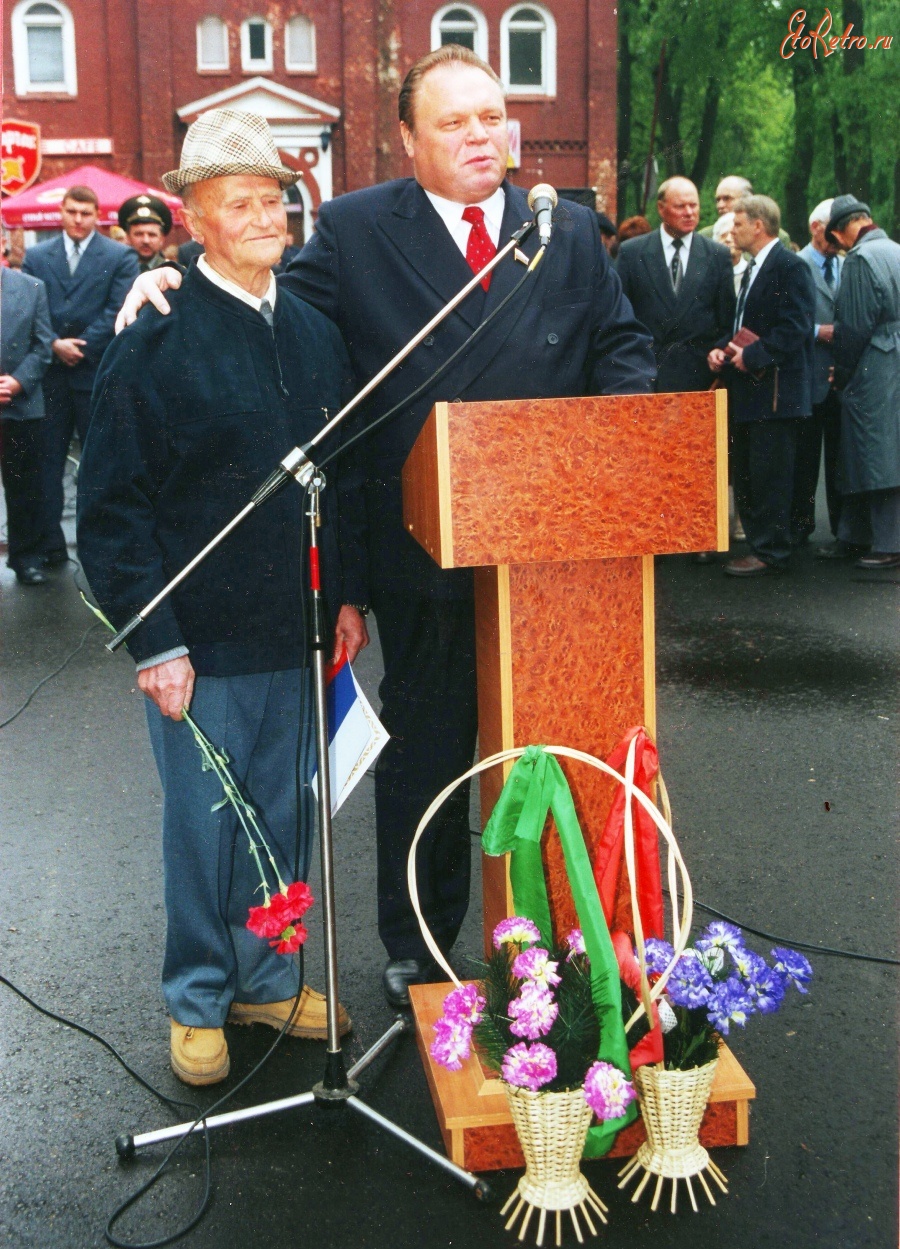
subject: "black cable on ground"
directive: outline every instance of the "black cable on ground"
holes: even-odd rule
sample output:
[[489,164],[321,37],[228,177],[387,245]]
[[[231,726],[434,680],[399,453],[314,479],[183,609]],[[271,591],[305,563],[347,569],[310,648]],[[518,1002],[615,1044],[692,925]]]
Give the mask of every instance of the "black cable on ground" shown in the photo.
[[892,966],[900,966],[900,959],[882,956],[864,954],[780,937],[741,922],[694,898],[694,906],[728,923],[732,924],[765,940],[773,941],[783,946],[825,955]]
[[68,653],[60,665],[36,684],[23,702],[15,712],[5,720],[0,723],[0,729],[7,727],[25,711],[35,696],[44,685],[62,672],[69,663],[82,649],[91,633],[99,626],[99,622],[93,622],[85,631],[76,647]]

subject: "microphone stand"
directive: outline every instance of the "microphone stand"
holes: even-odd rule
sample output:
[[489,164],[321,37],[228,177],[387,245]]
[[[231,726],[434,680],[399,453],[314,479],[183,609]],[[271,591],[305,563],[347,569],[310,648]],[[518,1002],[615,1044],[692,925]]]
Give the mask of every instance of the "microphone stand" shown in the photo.
[[[321,515],[320,498],[326,479],[308,456],[385,377],[536,227],[532,220],[515,232],[507,244],[302,448],[294,448],[236,516],[106,645],[113,653],[200,563],[251,513],[293,477],[308,494],[310,632],[318,777],[317,820],[320,841],[325,952],[327,1033],[326,1066],[323,1079],[309,1092],[140,1134],[123,1133],[114,1142],[120,1159],[130,1160],[138,1149],[191,1134],[314,1103],[331,1107],[349,1107],[404,1142],[468,1187],[481,1202],[492,1199],[490,1184],[440,1154],[359,1099],[356,1079],[397,1037],[412,1030],[412,1020],[403,1014],[347,1072],[345,1067],[338,1022],[338,965],[334,887],[331,791],[325,674],[327,637],[319,567],[318,527]],[[535,271],[547,245],[543,242],[527,270]]]

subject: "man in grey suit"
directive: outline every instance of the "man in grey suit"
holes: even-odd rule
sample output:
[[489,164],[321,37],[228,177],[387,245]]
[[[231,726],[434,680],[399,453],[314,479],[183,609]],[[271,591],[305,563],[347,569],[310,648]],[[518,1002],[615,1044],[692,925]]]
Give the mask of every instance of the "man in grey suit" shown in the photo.
[[67,563],[68,555],[61,523],[63,507],[63,478],[69,446],[75,430],[83,443],[89,422],[91,392],[95,374],[105,348],[113,338],[115,316],[140,268],[134,250],[113,242],[98,232],[99,204],[95,192],[90,187],[71,187],[60,204],[64,236],[28,249],[22,271],[42,280],[46,286],[54,335],[53,358],[44,383],[47,416],[44,423],[42,553],[45,565],[51,567]]
[[22,585],[44,584],[48,579],[42,567],[41,490],[41,432],[45,412],[42,379],[52,358],[53,331],[50,320],[46,289],[41,281],[9,268],[0,269],[0,301],[3,305],[0,320],[0,460],[7,511],[8,562]]
[[706,390],[714,379],[706,358],[714,343],[731,330],[735,308],[735,295],[731,259],[728,249],[696,234],[700,205],[696,188],[687,178],[674,177],[661,183],[656,206],[662,223],[659,230],[627,240],[620,247],[616,268],[625,294],[639,319],[652,335],[658,370],[655,388],[659,393]]
[[[802,545],[815,529],[815,498],[824,441],[825,484],[830,527],[833,535],[837,536],[841,499],[835,482],[840,431],[840,399],[833,383],[833,356],[834,312],[840,280],[842,262],[835,244],[825,237],[825,227],[830,217],[833,199],[829,198],[816,205],[809,218],[810,243],[798,253],[808,264],[813,276],[816,296],[812,418],[802,424],[796,452],[791,530],[794,545]],[[824,552],[829,555],[833,548],[828,547]]]

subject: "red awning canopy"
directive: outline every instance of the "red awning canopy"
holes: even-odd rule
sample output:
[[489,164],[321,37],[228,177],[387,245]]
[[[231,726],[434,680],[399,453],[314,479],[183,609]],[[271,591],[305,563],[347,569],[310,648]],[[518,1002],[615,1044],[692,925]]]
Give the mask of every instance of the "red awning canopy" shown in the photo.
[[99,224],[106,226],[117,224],[118,209],[129,197],[141,194],[151,194],[163,200],[173,212],[173,220],[177,221],[182,199],[165,191],[92,165],[84,165],[54,179],[37,183],[19,194],[4,198],[2,204],[2,218],[4,226],[37,229],[61,229],[60,205],[67,189],[77,185],[85,185],[94,190],[100,202]]

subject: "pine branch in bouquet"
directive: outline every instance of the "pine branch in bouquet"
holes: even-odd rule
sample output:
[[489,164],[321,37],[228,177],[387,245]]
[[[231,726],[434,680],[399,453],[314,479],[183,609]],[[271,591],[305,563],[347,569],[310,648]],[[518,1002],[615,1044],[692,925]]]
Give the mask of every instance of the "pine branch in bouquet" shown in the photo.
[[556,991],[559,1008],[558,1016],[545,1041],[557,1054],[557,1077],[547,1088],[557,1091],[578,1087],[583,1084],[586,1071],[597,1058],[600,1040],[600,1031],[593,1003],[590,980],[587,973],[585,956],[578,955],[567,958],[567,949],[561,948],[553,951],[553,958],[558,961],[561,981]]
[[498,950],[493,950],[487,964],[480,964],[483,974],[480,987],[486,1003],[481,1021],[475,1026],[473,1034],[475,1043],[487,1066],[492,1070],[500,1072],[505,1053],[520,1038],[514,1037],[510,1029],[511,1020],[508,1014],[508,1004],[518,993],[518,980],[512,975],[508,947],[503,946]]

